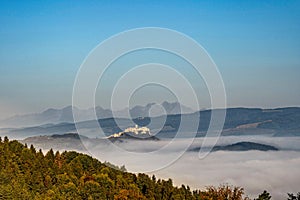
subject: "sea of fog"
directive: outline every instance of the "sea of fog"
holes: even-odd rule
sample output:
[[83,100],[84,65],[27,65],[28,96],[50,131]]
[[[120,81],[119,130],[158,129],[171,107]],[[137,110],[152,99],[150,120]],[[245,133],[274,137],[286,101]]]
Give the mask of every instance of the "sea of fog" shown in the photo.
[[[165,179],[172,178],[174,184],[179,186],[183,184],[189,185],[193,189],[203,189],[207,186],[213,185],[228,184],[243,187],[247,195],[251,198],[255,197],[264,190],[270,192],[274,199],[286,199],[288,193],[295,193],[300,192],[300,137],[282,137],[260,136],[257,135],[253,136],[225,136],[218,138],[178,138],[174,139],[168,138],[162,138],[158,141],[146,140],[148,141],[130,140],[117,141],[113,143],[97,139],[82,141],[87,150],[83,152],[92,156],[103,162],[107,161],[119,166],[124,165],[129,172],[138,173],[143,172],[151,175],[155,174],[157,178],[161,178]],[[229,151],[225,151],[207,152],[217,140],[216,145],[226,145],[244,141],[249,141],[273,146],[279,149],[279,151],[255,151],[257,150],[239,152]],[[192,151],[188,150],[202,146],[202,155],[197,151]],[[60,148],[55,150],[72,150]],[[44,152],[49,149],[43,149]]]
[[[255,197],[264,190],[270,192],[274,199],[286,199],[288,191],[295,193],[300,191],[300,137],[279,137],[257,136],[227,136],[218,139],[217,145],[224,145],[244,141],[250,141],[274,146],[281,150],[277,151],[248,151],[242,152],[222,151],[212,152],[199,156],[199,152],[195,151],[187,151],[187,148],[199,147],[203,144],[204,138],[196,138],[192,140],[187,138],[182,138],[173,140],[169,139],[163,139],[159,141],[140,141],[130,140],[122,142],[117,142],[113,144],[99,144],[98,146],[85,144],[90,154],[102,161],[108,161],[117,165],[125,165],[128,171],[137,173],[144,172],[150,175],[154,174],[159,178],[167,179],[172,178],[175,185],[187,184],[194,189],[198,188],[203,189],[207,186],[212,185],[217,186],[221,184],[227,184],[244,187],[246,194],[250,197]],[[216,138],[210,138],[212,144]]]

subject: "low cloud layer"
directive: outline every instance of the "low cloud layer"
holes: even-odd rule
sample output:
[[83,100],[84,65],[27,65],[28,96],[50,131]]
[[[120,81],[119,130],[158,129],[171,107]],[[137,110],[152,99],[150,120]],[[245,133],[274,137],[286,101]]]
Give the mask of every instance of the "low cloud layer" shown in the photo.
[[203,188],[209,185],[213,185],[217,186],[223,183],[227,183],[238,186],[244,187],[245,191],[250,197],[254,197],[258,194],[265,190],[269,191],[275,199],[285,199],[287,195],[286,192],[293,192],[295,193],[299,191],[300,177],[299,169],[300,163],[300,157],[299,152],[290,151],[274,152],[264,152],[250,151],[248,152],[216,152],[212,153],[203,160],[199,160],[196,153],[187,153],[175,163],[167,168],[155,172],[156,176],[166,178],[173,177],[175,184],[179,184],[184,183],[189,185],[193,188]]
[[145,172],[150,175],[154,174],[159,178],[167,179],[172,178],[175,185],[187,184],[194,189],[203,189],[207,186],[212,185],[216,186],[227,183],[231,185],[243,187],[247,195],[252,198],[256,197],[264,190],[270,192],[274,199],[287,199],[287,193],[296,193],[300,191],[300,174],[299,170],[300,162],[300,137],[279,137],[257,136],[228,136],[219,138],[217,145],[225,145],[243,141],[248,141],[275,146],[280,151],[249,151],[241,152],[221,151],[213,152],[201,160],[199,157],[199,153],[195,151],[185,151],[189,144],[189,142],[193,142],[189,148],[200,147],[204,138],[197,138],[193,141],[186,138],[182,138],[171,141],[170,139],[165,139],[158,141],[141,141],[129,140],[121,142],[111,143],[108,141],[85,142],[88,151],[84,152],[102,161],[108,161],[119,166],[125,165],[128,171],[137,173],[141,172]]
[[[185,152],[181,157],[181,151],[185,146],[188,141],[187,139],[179,139],[173,142],[175,144],[168,150],[162,151],[156,155],[151,155],[145,152],[152,152],[164,146],[171,141],[165,140],[157,142],[151,141],[132,141],[117,144],[119,149],[117,151],[115,147],[109,146],[102,146],[101,150],[94,151],[94,156],[103,161],[106,160],[118,165],[125,165],[128,170],[132,172],[140,172],[145,171],[150,175],[154,174],[159,178],[172,178],[176,185],[187,184],[194,189],[198,188],[203,189],[207,186],[212,185],[217,186],[221,184],[226,183],[244,188],[247,195],[252,198],[255,197],[264,190],[270,192],[274,199],[286,199],[288,192],[299,193],[300,175],[299,169],[300,163],[300,137],[259,137],[223,137],[218,141],[218,145],[230,144],[241,141],[251,141],[275,146],[282,150],[278,151],[269,151],[265,152],[261,151],[231,152],[220,151],[211,153],[203,159],[199,159],[198,152]],[[204,138],[198,138],[193,142],[192,147],[200,146]],[[124,148],[134,153],[123,154]],[[144,156],[137,157],[138,152]],[[151,171],[156,168],[159,170]]]

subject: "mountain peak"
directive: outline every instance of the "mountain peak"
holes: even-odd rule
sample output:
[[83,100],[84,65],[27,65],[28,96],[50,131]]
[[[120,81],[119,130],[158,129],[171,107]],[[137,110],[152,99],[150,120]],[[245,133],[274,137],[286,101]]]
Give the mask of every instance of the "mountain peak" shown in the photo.
[[[96,110],[96,115],[98,119],[117,117],[123,118],[127,118],[150,117],[150,109],[154,106],[158,104],[154,103],[149,103],[143,106],[141,105],[134,106],[132,109],[127,108],[114,112],[114,117],[111,109],[105,109],[99,106],[94,108],[84,109],[79,109],[71,105],[64,107],[60,109],[50,108],[43,111],[39,113],[35,113],[15,116],[8,119],[2,120],[0,122],[1,127],[25,127],[36,126],[46,124],[58,124],[63,122],[67,122],[69,123],[74,122],[73,115],[75,111],[77,121],[85,121],[89,120],[94,119],[94,113]],[[161,105],[166,111],[162,113],[160,110],[156,112],[151,112],[152,117],[159,116],[164,114],[168,115],[188,113],[192,113],[194,111],[192,109],[182,105],[177,102],[170,102],[164,101]],[[127,114],[130,113],[130,116]]]

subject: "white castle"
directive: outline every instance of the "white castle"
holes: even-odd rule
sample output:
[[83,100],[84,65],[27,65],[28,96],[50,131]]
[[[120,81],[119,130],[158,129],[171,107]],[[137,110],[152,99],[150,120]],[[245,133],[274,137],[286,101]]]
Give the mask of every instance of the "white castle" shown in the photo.
[[150,135],[150,129],[146,127],[140,127],[137,125],[134,126],[136,127],[130,127],[126,128],[123,132],[116,133],[108,137],[120,137],[122,134],[127,133],[132,133],[136,135]]

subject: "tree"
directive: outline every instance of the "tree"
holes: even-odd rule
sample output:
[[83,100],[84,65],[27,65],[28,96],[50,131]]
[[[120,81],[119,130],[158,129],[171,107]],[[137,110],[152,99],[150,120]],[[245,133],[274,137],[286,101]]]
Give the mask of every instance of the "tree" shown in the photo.
[[48,161],[53,162],[55,157],[54,154],[52,147],[46,154],[45,157]]
[[297,196],[292,193],[288,193],[288,199],[286,200],[300,200],[300,191],[299,193],[298,191]]
[[156,178],[155,175],[152,175],[152,181],[155,182],[156,182]]
[[213,186],[211,186],[207,187],[207,191],[205,192],[200,192],[200,199],[215,199],[238,200],[243,200],[243,196],[244,192],[243,188],[237,187],[233,187],[226,184],[225,185],[221,185],[217,188]]
[[9,141],[8,137],[6,135],[4,138],[4,143],[8,143]]
[[271,198],[270,193],[269,193],[265,190],[264,189],[263,193],[260,194],[257,199],[254,200],[270,200]]
[[125,165],[122,165],[119,169],[121,170],[119,171],[126,172],[127,170],[125,167]]
[[36,153],[36,150],[32,144],[30,145],[30,149],[32,153]]

